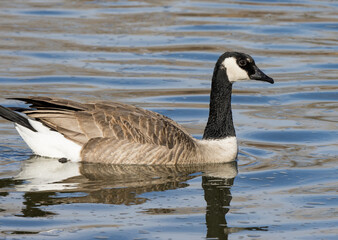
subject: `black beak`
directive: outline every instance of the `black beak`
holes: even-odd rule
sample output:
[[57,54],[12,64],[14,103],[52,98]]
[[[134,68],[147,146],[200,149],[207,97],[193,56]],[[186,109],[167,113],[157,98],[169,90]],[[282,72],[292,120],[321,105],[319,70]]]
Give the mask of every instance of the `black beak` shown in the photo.
[[274,80],[261,71],[257,66],[254,66],[254,69],[255,73],[249,76],[251,78],[249,79],[255,80],[264,81],[268,82],[272,84],[274,83]]

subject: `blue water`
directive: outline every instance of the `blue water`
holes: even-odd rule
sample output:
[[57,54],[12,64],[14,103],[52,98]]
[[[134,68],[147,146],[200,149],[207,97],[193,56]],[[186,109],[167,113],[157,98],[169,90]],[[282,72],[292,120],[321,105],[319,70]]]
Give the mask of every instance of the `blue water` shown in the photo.
[[274,85],[257,82],[241,82],[234,85],[232,98],[234,121],[238,138],[239,152],[237,162],[216,167],[209,166],[191,167],[134,167],[71,163],[60,164],[57,160],[31,156],[31,152],[15,131],[11,123],[0,118],[0,239],[276,239],[335,239],[338,234],[337,200],[337,116],[338,86],[337,35],[338,23],[336,15],[338,4],[334,1],[321,1],[317,0],[291,1],[185,1],[31,1],[5,0],[0,2],[0,105],[24,107],[23,103],[5,98],[32,95],[60,97],[84,102],[99,100],[124,102],[155,111],[170,117],[181,124],[196,138],[201,138],[208,114],[210,82],[215,62],[224,51],[241,51],[252,55],[260,68],[275,80]]

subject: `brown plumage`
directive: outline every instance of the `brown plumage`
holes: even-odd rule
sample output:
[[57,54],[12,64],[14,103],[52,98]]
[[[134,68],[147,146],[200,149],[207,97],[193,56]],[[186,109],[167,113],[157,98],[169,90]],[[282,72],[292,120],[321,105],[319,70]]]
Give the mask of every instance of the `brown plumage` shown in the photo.
[[112,102],[99,102],[83,104],[69,100],[44,97],[27,97],[25,98],[12,98],[31,104],[30,107],[37,110],[24,110],[23,113],[32,118],[37,119],[42,123],[52,129],[60,133],[68,139],[73,141],[82,146],[81,157],[82,161],[90,162],[94,162],[134,164],[175,164],[184,160],[188,164],[196,154],[196,143],[192,137],[179,125],[169,118],[157,113],[125,104]]

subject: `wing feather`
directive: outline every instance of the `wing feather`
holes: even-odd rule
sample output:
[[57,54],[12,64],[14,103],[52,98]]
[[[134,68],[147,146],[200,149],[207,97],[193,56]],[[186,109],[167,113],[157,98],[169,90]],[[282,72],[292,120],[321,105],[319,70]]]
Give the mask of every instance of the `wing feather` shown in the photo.
[[185,144],[185,149],[195,147],[195,140],[178,124],[169,118],[158,113],[122,103],[108,102],[100,102],[84,104],[64,99],[41,97],[29,97],[27,98],[14,98],[30,104],[31,109],[23,111],[27,115],[38,120],[52,129],[59,132],[69,139],[86,146],[89,148],[88,143],[90,139],[98,138],[111,139],[111,140],[100,141],[102,145],[103,143],[118,140],[126,140],[130,143],[145,144],[164,146],[170,150],[179,144]]

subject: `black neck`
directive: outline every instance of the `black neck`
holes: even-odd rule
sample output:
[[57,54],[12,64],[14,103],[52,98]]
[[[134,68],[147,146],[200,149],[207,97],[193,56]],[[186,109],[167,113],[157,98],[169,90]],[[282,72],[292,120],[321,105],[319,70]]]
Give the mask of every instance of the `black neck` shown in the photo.
[[232,83],[229,82],[226,72],[226,69],[216,65],[213,76],[211,89],[210,100],[210,105],[209,116],[207,124],[204,132],[203,139],[222,139],[231,136],[236,136],[234,127],[233,123],[231,105]]

